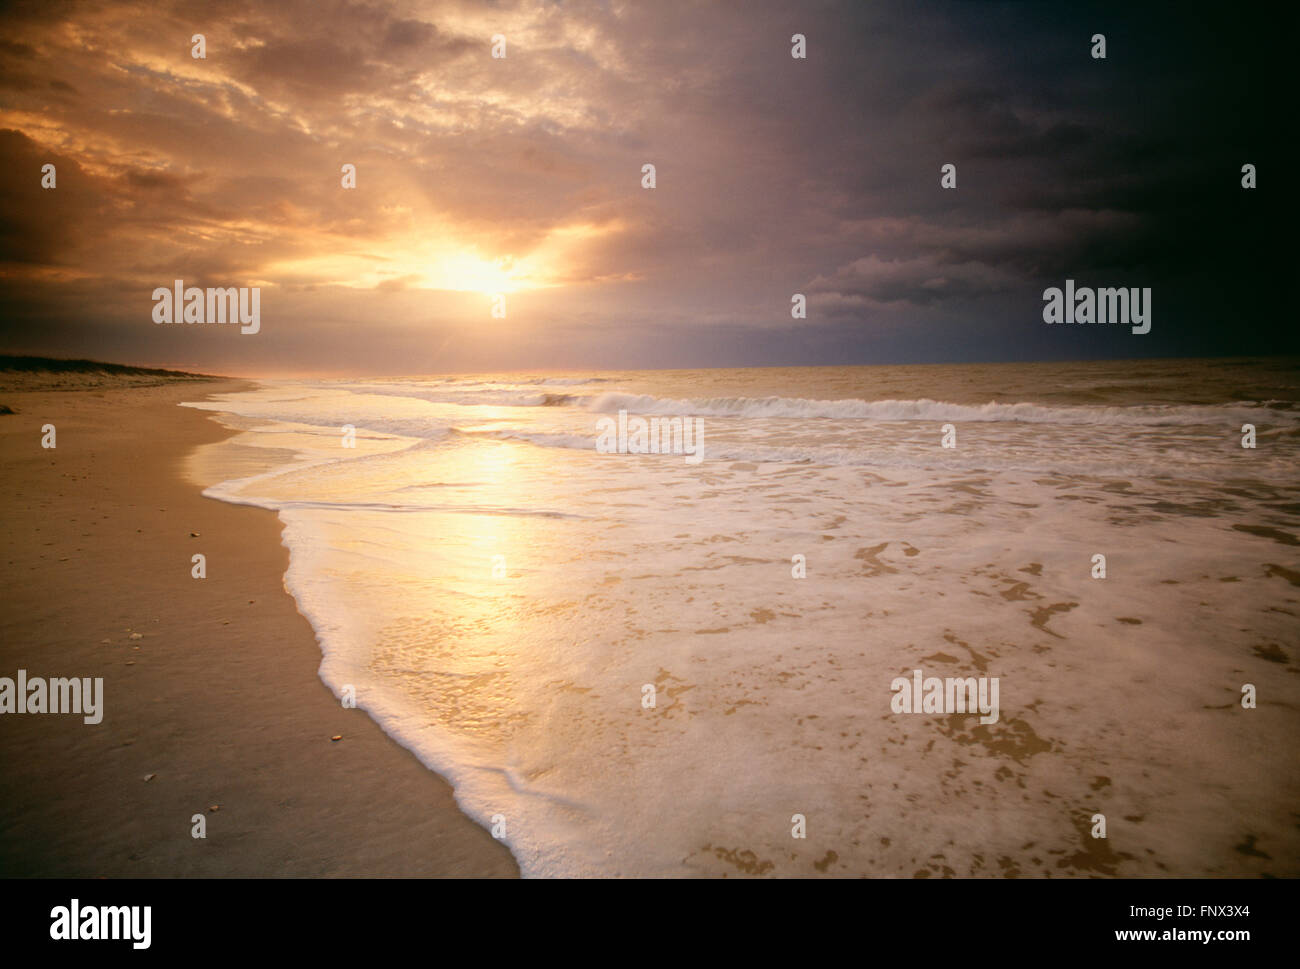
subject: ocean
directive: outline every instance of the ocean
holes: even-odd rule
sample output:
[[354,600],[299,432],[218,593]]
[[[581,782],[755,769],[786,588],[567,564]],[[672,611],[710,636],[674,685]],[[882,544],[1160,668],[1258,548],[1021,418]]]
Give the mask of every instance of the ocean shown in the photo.
[[[1300,607],[1300,360],[1170,361],[629,371],[261,381],[258,388],[194,404],[239,433],[193,454],[187,471],[212,498],[276,510],[291,559],[284,583],[318,635],[323,682],[453,784],[462,809],[507,842],[526,876],[806,875],[1021,876],[1298,873],[1300,786],[1289,749],[1300,719],[1297,617]],[[921,676],[997,680],[997,719],[966,711],[899,712],[894,682]],[[601,430],[655,417],[698,427],[697,453],[610,453]]]

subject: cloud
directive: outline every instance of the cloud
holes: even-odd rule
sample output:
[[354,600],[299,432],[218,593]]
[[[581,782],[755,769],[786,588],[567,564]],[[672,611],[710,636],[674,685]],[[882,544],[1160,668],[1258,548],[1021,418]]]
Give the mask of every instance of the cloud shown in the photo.
[[941,261],[930,256],[888,261],[871,254],[842,267],[829,277],[817,277],[808,288],[811,292],[828,295],[833,299],[818,302],[818,306],[854,307],[865,304],[909,303],[920,306],[976,295],[985,295],[1005,291],[1025,284],[1025,277],[983,262],[973,261]]
[[[320,366],[348,352],[342,327],[321,334],[320,306],[304,293],[366,292],[369,302],[338,303],[382,321],[394,369],[410,364],[405,333],[438,326],[466,335],[444,344],[469,357],[484,301],[457,292],[513,271],[517,325],[562,335],[573,366],[606,353],[624,331],[630,359],[669,329],[718,332],[716,347],[780,362],[799,338],[840,360],[848,346],[869,354],[882,331],[909,332],[919,348],[943,346],[943,335],[1029,312],[1042,287],[1066,277],[1158,286],[1165,305],[1214,275],[1235,281],[1231,293],[1184,299],[1186,345],[1209,346],[1224,315],[1267,320],[1267,280],[1279,256],[1250,245],[1271,223],[1263,191],[1251,198],[1234,185],[1243,158],[1269,159],[1258,132],[1270,126],[1265,29],[1109,9],[1112,57],[1099,63],[1086,56],[1095,11],[919,3],[818,5],[565,2],[240,2],[34,4],[0,11],[0,165],[0,299],[43,332],[49,352],[84,339],[97,320],[120,356],[158,363],[158,333],[135,323],[141,293],[176,277],[207,285],[262,285],[279,290],[280,339]],[[790,294],[811,295],[808,320],[789,320]],[[38,187],[43,163],[58,165],[58,190]],[[957,165],[958,188],[940,189],[939,165]],[[793,32],[808,36],[808,59],[789,57]],[[191,34],[206,34],[207,59],[190,57]],[[657,188],[640,188],[641,165],[656,164]],[[356,190],[339,185],[343,163],[357,166]],[[507,58],[489,56],[493,34],[507,35]],[[1264,322],[1257,339],[1286,338],[1283,328]],[[1216,57],[1189,62],[1179,51],[1213,49]],[[0,337],[29,342],[8,322]],[[570,331],[566,320],[601,320]]]

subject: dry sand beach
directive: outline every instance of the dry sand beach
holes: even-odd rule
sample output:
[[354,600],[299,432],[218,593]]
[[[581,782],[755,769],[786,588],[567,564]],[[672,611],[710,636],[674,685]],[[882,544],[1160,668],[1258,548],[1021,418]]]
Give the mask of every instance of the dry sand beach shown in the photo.
[[[0,740],[0,876],[512,876],[518,869],[506,848],[459,812],[449,786],[388,737],[360,710],[345,710],[315,675],[321,658],[312,630],[282,586],[287,560],[275,514],[207,499],[181,474],[186,453],[230,434],[203,414],[176,404],[249,385],[235,381],[177,382],[110,377],[61,383],[82,390],[16,390],[15,386],[50,386],[30,377],[7,381],[0,402],[15,411],[0,417],[5,469],[2,516],[6,524],[0,675],[104,677],[104,721],[92,727],[75,716],[8,716]],[[208,578],[198,582],[189,575],[195,551],[207,556]],[[191,838],[192,815],[207,815],[207,838]],[[57,427],[57,449],[41,448],[41,426]]]

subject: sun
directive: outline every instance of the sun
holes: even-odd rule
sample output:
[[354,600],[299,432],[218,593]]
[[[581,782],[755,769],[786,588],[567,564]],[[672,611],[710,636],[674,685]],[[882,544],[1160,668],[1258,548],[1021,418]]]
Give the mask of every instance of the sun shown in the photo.
[[528,286],[525,269],[510,256],[493,259],[486,259],[474,253],[462,253],[439,260],[427,275],[432,288],[456,291],[474,292],[489,295],[511,293]]
[[[554,227],[522,256],[493,254],[493,248],[457,238],[455,233],[427,229],[393,237],[358,250],[329,248],[269,264],[262,273],[267,279],[282,274],[299,279],[356,289],[395,288],[471,293],[489,296],[560,287],[574,279],[573,266],[589,263],[588,251],[603,238],[626,230],[619,220]],[[636,275],[627,273],[611,278],[634,279]]]

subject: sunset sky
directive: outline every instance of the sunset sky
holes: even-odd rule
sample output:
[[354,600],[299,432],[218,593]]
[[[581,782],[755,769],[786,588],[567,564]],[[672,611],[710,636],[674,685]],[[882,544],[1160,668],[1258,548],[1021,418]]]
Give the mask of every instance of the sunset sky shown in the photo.
[[[1295,353],[1294,326],[1281,313],[1292,270],[1270,243],[1289,176],[1280,153],[1283,25],[1223,6],[1212,17],[1185,4],[1137,14],[1119,5],[931,4],[282,2],[38,3],[5,6],[0,24],[0,352],[73,356],[228,373],[407,373],[528,368],[631,368]],[[1153,331],[1044,325],[1042,290],[1069,277],[1083,285],[1152,287]],[[152,291],[179,278],[194,286],[261,286],[261,331],[152,323]],[[790,318],[791,294],[808,294],[808,320]],[[1259,188],[1241,188],[1241,165],[1257,165]],[[942,164],[957,165],[957,189],[940,188]],[[490,317],[491,294],[506,293],[507,318]],[[1089,56],[1093,33],[1107,35],[1106,60]],[[793,33],[807,36],[807,59],[790,57]],[[56,165],[57,189],[41,189],[41,166]],[[343,164],[357,166],[357,189],[340,186]],[[641,188],[644,163],[657,166],[657,188]],[[190,56],[194,33],[206,35],[206,59]],[[506,35],[506,58],[491,57],[492,35]]]

